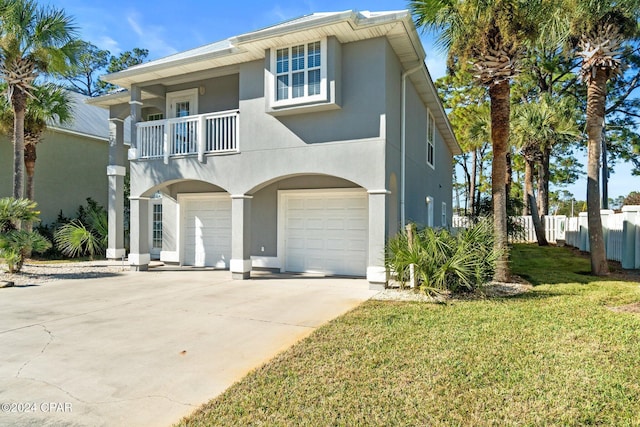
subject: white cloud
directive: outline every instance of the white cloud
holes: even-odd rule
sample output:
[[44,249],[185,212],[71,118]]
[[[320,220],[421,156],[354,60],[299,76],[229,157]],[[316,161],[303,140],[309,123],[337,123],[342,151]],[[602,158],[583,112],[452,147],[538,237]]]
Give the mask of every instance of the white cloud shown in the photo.
[[138,23],[136,19],[138,18],[138,14],[134,12],[131,12],[127,17],[127,21],[133,30],[138,36],[142,36],[143,32],[141,27]]
[[150,59],[161,57],[173,54],[178,52],[178,50],[167,42],[164,40],[165,30],[163,27],[155,25],[145,25],[142,21],[140,14],[135,11],[131,11],[127,15],[126,19],[132,31],[138,36],[137,47],[149,49]]
[[117,55],[122,52],[122,50],[119,45],[118,41],[117,41],[112,38],[108,36],[100,36],[92,42],[101,49],[108,50],[112,54]]

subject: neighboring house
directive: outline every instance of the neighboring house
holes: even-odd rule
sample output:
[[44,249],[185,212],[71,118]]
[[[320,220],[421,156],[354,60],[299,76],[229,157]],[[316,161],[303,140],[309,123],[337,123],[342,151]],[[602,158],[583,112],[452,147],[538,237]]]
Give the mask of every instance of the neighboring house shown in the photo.
[[[73,217],[80,205],[86,204],[86,200],[89,196],[102,205],[107,207],[108,181],[104,172],[109,164],[108,123],[108,112],[102,108],[85,104],[87,97],[70,91],[70,96],[73,102],[73,121],[64,125],[56,124],[50,125],[43,135],[43,141],[37,145],[37,158],[35,170],[35,195],[42,224],[48,224],[55,221],[61,211],[66,217]],[[0,135],[0,197],[12,196],[13,184],[13,140],[5,135]]]
[[109,108],[113,145],[109,170],[111,195],[109,257],[123,256],[122,219],[122,186],[125,162],[122,120],[130,116],[135,125],[128,155],[131,173],[131,248],[128,260],[134,269],[146,269],[155,252],[164,261],[185,265],[230,268],[233,278],[248,278],[253,267],[336,275],[365,276],[372,284],[385,283],[384,248],[386,240],[409,221],[432,226],[450,225],[452,192],[452,156],[460,151],[424,62],[425,54],[409,11],[375,12],[345,12],[313,14],[136,66],[103,78],[129,91],[93,99],[91,103]]

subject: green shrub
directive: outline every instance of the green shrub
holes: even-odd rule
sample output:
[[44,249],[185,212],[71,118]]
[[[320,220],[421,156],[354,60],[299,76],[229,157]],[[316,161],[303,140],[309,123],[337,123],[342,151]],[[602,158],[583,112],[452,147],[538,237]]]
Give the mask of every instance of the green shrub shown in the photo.
[[418,282],[418,289],[428,294],[438,294],[448,290],[453,292],[472,291],[487,282],[492,275],[497,257],[493,248],[493,231],[489,220],[481,220],[472,227],[455,235],[446,230],[440,230],[429,228],[418,230],[414,233],[413,244],[409,245],[409,239],[406,232],[402,232],[388,242],[386,249],[385,261],[387,268],[395,274],[398,281],[404,286],[410,279],[412,266]]
[[9,272],[13,274],[20,271],[26,258],[33,252],[39,253],[45,251],[51,246],[50,242],[36,231],[16,230],[12,230],[5,233],[0,233],[0,257],[4,259],[6,265]]
[[78,218],[72,220],[60,226],[54,233],[54,240],[57,248],[63,255],[74,258],[87,255],[92,258],[105,252],[108,240],[108,217],[105,209],[90,198],[87,198],[87,207],[81,206],[78,210]]
[[16,199],[12,197],[6,197],[4,198],[0,198],[0,233],[5,233],[9,231],[19,229],[21,222],[30,222],[39,221],[38,217],[40,212],[36,210],[37,203],[27,199]]
[[29,231],[20,229],[22,223],[38,222],[39,211],[36,210],[37,204],[27,199],[17,199],[8,197],[6,198],[0,198],[0,256],[4,261],[10,273],[15,273],[20,271],[25,259],[33,252],[41,252],[46,250],[52,245],[49,241],[37,232]]

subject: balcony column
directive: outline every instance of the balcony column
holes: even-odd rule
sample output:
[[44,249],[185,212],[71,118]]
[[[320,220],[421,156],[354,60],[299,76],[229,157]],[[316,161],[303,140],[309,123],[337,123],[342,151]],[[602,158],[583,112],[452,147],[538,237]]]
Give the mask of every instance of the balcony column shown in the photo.
[[136,124],[142,119],[142,100],[141,89],[133,84],[130,90],[130,102],[129,100],[130,107],[131,129],[131,147],[129,150],[129,160],[137,160],[139,155],[137,141],[137,128]]
[[232,258],[230,262],[230,268],[233,279],[243,280],[249,279],[252,267],[252,263],[250,255],[251,235],[251,200],[253,196],[242,194],[240,195],[231,195],[232,201]]
[[368,254],[367,279],[370,284],[370,289],[384,289],[388,280],[388,273],[385,266],[384,257],[384,252],[386,240],[386,232],[387,228],[386,219],[386,208],[387,196],[391,193],[387,190],[368,190],[369,211],[368,216],[369,217]]
[[129,263],[132,271],[147,271],[150,260],[149,239],[149,197],[132,197],[130,200],[130,246]]
[[116,118],[111,118],[109,122],[109,165],[107,166],[108,184],[108,242],[106,256],[109,259],[120,259],[125,256],[124,235],[124,178],[126,174],[125,161],[124,134],[124,120]]

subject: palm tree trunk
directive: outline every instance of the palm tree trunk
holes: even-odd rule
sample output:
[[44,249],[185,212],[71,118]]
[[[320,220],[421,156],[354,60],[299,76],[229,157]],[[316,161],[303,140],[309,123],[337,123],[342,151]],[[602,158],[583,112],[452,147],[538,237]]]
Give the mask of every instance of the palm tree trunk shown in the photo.
[[588,137],[587,188],[587,201],[588,223],[591,265],[592,274],[598,276],[608,275],[609,271],[606,256],[600,211],[599,181],[602,127],[605,113],[606,87],[609,70],[598,67],[595,72],[595,76],[589,80],[587,91],[587,110],[586,125]]
[[11,100],[14,113],[14,169],[13,192],[13,197],[17,199],[23,197],[24,173],[23,169],[24,149],[24,122],[26,106],[26,94],[16,87],[13,92]]
[[551,151],[549,147],[546,147],[541,150],[542,155],[540,161],[538,190],[539,206],[539,215],[548,215],[549,203],[549,192],[550,170],[550,159]]
[[34,190],[34,182],[35,166],[37,157],[36,150],[36,145],[33,143],[25,144],[24,159],[24,163],[26,174],[26,180],[25,197],[30,200],[35,201]]
[[531,201],[530,195],[533,196],[533,180],[534,162],[526,156],[525,157],[524,187],[523,208],[523,216],[529,215],[531,210],[530,199]]
[[549,244],[547,240],[545,231],[544,224],[539,215],[538,216],[537,205],[535,197],[532,191],[531,194],[528,195],[531,207],[531,214],[537,241],[539,246],[548,246]]
[[512,165],[511,152],[507,150],[506,157],[506,165],[505,184],[505,188],[507,200],[508,203],[511,194],[512,180],[513,170]]
[[476,214],[476,206],[475,199],[477,175],[477,149],[474,149],[472,158],[473,160],[471,176],[470,181],[470,189],[469,191],[471,203],[470,206],[470,216],[475,218]]
[[494,248],[499,254],[494,274],[494,281],[509,282],[510,274],[508,262],[509,258],[507,232],[507,214],[506,210],[507,202],[506,186],[508,142],[509,136],[510,104],[510,83],[506,80],[489,87],[489,93],[491,104],[491,131],[493,151],[492,174],[493,216],[495,238]]

